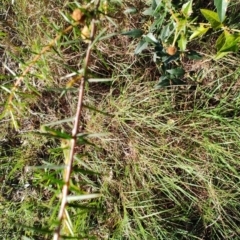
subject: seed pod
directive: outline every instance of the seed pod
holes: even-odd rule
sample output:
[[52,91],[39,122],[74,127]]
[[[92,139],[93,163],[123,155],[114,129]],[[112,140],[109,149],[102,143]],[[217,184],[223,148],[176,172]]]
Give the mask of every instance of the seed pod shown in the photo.
[[84,13],[79,9],[75,9],[72,14],[72,17],[74,21],[83,23],[85,18]]
[[81,32],[81,36],[82,40],[86,43],[89,43],[90,41],[90,31],[89,27],[85,25],[82,29]]
[[70,77],[70,81],[69,79],[67,83],[66,82],[66,87],[67,89],[73,87],[73,85],[81,81],[82,79],[82,75],[77,75],[75,76],[71,78]]
[[169,46],[166,50],[167,53],[172,56],[173,55],[175,55],[177,51],[177,48],[174,46]]

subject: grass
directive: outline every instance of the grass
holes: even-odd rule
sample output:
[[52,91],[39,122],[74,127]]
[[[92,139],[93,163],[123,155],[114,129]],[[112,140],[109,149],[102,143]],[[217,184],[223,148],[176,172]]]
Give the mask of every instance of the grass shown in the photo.
[[[71,194],[101,193],[102,197],[93,200],[72,202],[67,208],[73,227],[74,239],[239,239],[240,234],[239,221],[240,204],[239,167],[240,150],[239,133],[239,55],[225,57],[223,60],[201,64],[200,70],[206,73],[199,84],[172,87],[155,90],[154,87],[159,77],[157,69],[148,54],[137,57],[132,54],[138,42],[123,36],[117,35],[98,43],[91,60],[90,75],[95,78],[113,78],[113,83],[87,83],[84,104],[89,107],[84,109],[81,126],[86,133],[98,133],[97,138],[88,138],[95,146],[87,144],[78,146],[72,177]],[[78,28],[58,42],[55,47],[38,61],[29,75],[25,78],[18,97],[19,101],[15,101],[17,109],[14,115],[20,129],[14,130],[10,116],[1,120],[0,160],[1,164],[0,173],[1,186],[0,199],[1,218],[0,225],[2,239],[51,239],[56,223],[62,185],[62,173],[63,153],[60,140],[39,134],[40,125],[64,119],[74,115],[77,98],[77,91],[68,91],[61,99],[59,97],[68,80],[62,76],[78,71],[85,52],[86,45],[79,43]],[[59,9],[66,14],[74,4],[60,1],[41,1],[37,4],[29,4],[24,0],[11,4],[4,0],[1,14],[13,24],[10,30],[6,25],[0,31],[6,32],[9,38],[18,40],[7,47],[5,42],[0,50],[2,61],[15,72],[24,68],[26,62],[63,28],[68,25],[58,11]],[[140,14],[118,18],[129,4],[126,0],[121,4],[116,0],[110,7],[115,25],[104,18],[99,25],[99,29],[107,28],[107,34],[140,26]],[[214,54],[210,43],[197,40],[192,46],[209,55]],[[8,87],[13,82],[8,71],[4,70],[1,80],[1,86]],[[8,95],[2,87],[0,94],[1,102],[5,102]],[[70,132],[71,121],[58,127]],[[143,7],[144,3],[139,3],[138,8]],[[67,229],[65,234],[71,236]]]
[[[158,92],[146,88],[146,84],[130,79],[127,85],[129,89],[124,89],[122,94],[111,102],[116,112],[113,120],[108,123],[107,130],[113,133],[115,141],[111,145],[106,162],[102,162],[103,167],[96,167],[112,170],[115,174],[110,182],[104,183],[114,188],[103,195],[111,195],[112,209],[115,220],[117,234],[112,234],[112,239],[120,239],[119,232],[129,239],[148,239],[154,236],[160,239],[199,239],[203,238],[214,239],[225,239],[229,235],[238,234],[237,217],[233,219],[233,215],[237,214],[238,202],[237,197],[239,193],[238,186],[239,179],[238,168],[239,149],[238,134],[238,120],[224,115],[221,107],[209,108],[205,107],[181,111],[173,109],[174,103],[170,101],[174,93]],[[91,127],[96,122],[101,122],[97,119],[92,117]],[[118,208],[119,214],[117,218],[115,208]],[[109,149],[109,143],[103,147]],[[97,159],[94,158],[93,169]],[[206,89],[198,89],[199,93]],[[116,199],[116,190],[119,195]],[[108,96],[112,99],[112,93]],[[202,100],[194,100],[198,103]]]

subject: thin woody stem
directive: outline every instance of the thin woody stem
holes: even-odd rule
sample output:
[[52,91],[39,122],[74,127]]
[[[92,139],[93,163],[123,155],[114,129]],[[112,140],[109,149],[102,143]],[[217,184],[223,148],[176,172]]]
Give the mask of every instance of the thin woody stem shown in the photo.
[[67,196],[69,191],[70,179],[71,172],[73,164],[74,157],[77,138],[77,136],[79,129],[80,119],[81,113],[83,106],[83,102],[84,90],[85,82],[87,78],[87,70],[89,63],[91,52],[93,39],[95,32],[95,19],[92,19],[91,24],[91,33],[90,40],[86,54],[86,56],[84,64],[84,73],[81,79],[79,90],[78,102],[76,112],[73,129],[72,132],[72,136],[70,148],[70,152],[69,161],[65,169],[65,180],[64,178],[65,183],[62,190],[62,198],[61,205],[59,211],[58,218],[59,224],[54,233],[53,240],[59,240],[60,236],[61,226],[64,216],[65,209],[67,204]]

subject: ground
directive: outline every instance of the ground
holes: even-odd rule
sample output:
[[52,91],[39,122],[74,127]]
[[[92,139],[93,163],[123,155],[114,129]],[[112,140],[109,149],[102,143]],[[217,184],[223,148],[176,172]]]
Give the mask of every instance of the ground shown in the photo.
[[[101,193],[101,197],[90,200],[72,202],[67,206],[71,226],[65,230],[64,234],[76,239],[239,239],[240,231],[239,226],[240,198],[239,171],[240,145],[239,109],[240,59],[239,51],[214,62],[212,57],[216,50],[213,46],[216,36],[212,33],[189,44],[188,48],[202,54],[203,58],[199,60],[182,60],[185,71],[185,85],[155,88],[161,74],[157,65],[152,58],[151,49],[139,55],[133,54],[139,40],[118,33],[136,28],[145,30],[152,21],[141,14],[147,7],[145,1],[125,1],[110,1],[107,7],[108,17],[102,15],[97,26],[99,39],[92,53],[89,66],[89,78],[97,80],[85,85],[84,108],[81,118],[80,131],[91,135],[86,139],[92,144],[85,143],[78,145],[71,180],[70,195],[81,195],[93,193]],[[40,51],[70,24],[66,20],[78,3],[67,1],[37,1],[31,4],[25,0],[8,2],[4,0],[0,10],[1,23],[0,28],[1,87],[0,96],[1,100],[0,175],[1,186],[0,197],[1,221],[0,219],[1,239],[51,239],[56,225],[60,201],[60,195],[63,184],[61,167],[64,161],[61,139],[42,134],[39,130],[42,125],[61,121],[54,125],[55,129],[71,133],[72,122],[63,120],[74,116],[78,97],[78,81],[65,92],[70,74],[75,73],[81,68],[88,44],[82,41],[80,30],[76,28],[56,41],[55,46],[45,53],[33,65],[14,95],[12,115],[4,111],[10,90],[15,81],[14,74],[20,75],[36,55]],[[226,20],[234,25],[234,29],[240,29],[238,11],[240,4],[233,1],[229,8],[232,15]],[[125,14],[125,10],[134,7],[138,10],[136,14]],[[189,72],[201,77],[196,81],[189,77]],[[212,4],[203,7],[199,1],[194,7],[213,8]],[[112,79],[105,82],[100,79]]]

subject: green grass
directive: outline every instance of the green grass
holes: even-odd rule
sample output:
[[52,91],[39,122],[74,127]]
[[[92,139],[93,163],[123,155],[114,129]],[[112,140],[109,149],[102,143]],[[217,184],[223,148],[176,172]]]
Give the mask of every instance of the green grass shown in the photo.
[[[132,239],[148,239],[154,236],[160,239],[200,239],[204,237],[211,239],[225,239],[230,235],[239,234],[238,224],[239,166],[238,162],[239,156],[239,143],[238,139],[239,133],[238,120],[232,111],[227,117],[224,111],[227,105],[211,107],[196,107],[201,101],[208,102],[208,98],[191,100],[192,109],[179,111],[173,107],[176,103],[170,101],[177,93],[162,91],[155,91],[148,88],[149,82],[145,84],[137,80],[129,79],[127,85],[116,99],[112,94],[107,95],[108,103],[105,98],[99,105],[105,109],[114,109],[116,118],[110,119],[104,119],[102,125],[107,121],[106,131],[111,131],[114,141],[107,142],[103,147],[108,151],[103,162],[99,161],[102,157],[101,153],[96,153],[91,168],[102,169],[113,172],[112,180],[103,181],[105,193],[109,200],[105,204],[110,205],[114,218],[115,228],[111,239],[126,239],[122,235]],[[86,129],[90,123],[90,131],[100,120],[100,116],[90,117]],[[205,94],[208,89],[199,87],[194,93]],[[230,96],[233,103],[238,99],[238,93],[234,96]],[[181,94],[182,90],[178,90],[178,94]],[[226,97],[224,102],[228,102]],[[116,207],[118,213],[116,217]]]
[[[81,126],[86,133],[98,133],[96,138],[87,138],[97,146],[85,144],[78,147],[72,175],[71,194],[101,193],[102,197],[91,200],[73,202],[67,207],[76,239],[234,239],[238,239],[240,234],[239,221],[240,204],[239,165],[240,153],[239,100],[239,54],[227,57],[217,62],[210,61],[200,67],[204,72],[201,83],[183,86],[174,86],[157,90],[153,89],[159,77],[158,70],[148,55],[136,57],[132,54],[138,42],[123,36],[117,35],[98,43],[92,55],[90,70],[90,75],[95,78],[113,78],[113,83],[87,83],[84,104],[100,111],[84,108]],[[39,60],[32,71],[24,80],[15,103],[17,107],[14,114],[20,129],[14,130],[11,116],[1,119],[0,148],[0,179],[1,183],[0,200],[0,239],[51,239],[56,224],[62,185],[62,175],[63,153],[59,139],[55,139],[39,134],[40,125],[64,119],[74,115],[77,101],[77,91],[69,91],[61,99],[59,97],[68,80],[64,76],[79,70],[87,46],[79,43],[78,28],[72,33],[61,39],[54,48]],[[5,25],[3,30],[21,42],[0,49],[1,58],[14,72],[25,67],[25,63],[62,29],[68,25],[57,11],[59,9],[66,14],[72,6],[69,2],[53,1],[30,4],[22,0],[11,5],[11,11],[7,12],[9,5],[8,1],[4,1],[2,11],[7,18],[18,22],[11,31]],[[137,15],[125,16],[123,21],[113,18],[115,24],[103,19],[97,28],[107,27],[106,34],[137,26],[141,17]],[[192,46],[209,55],[214,54],[211,43],[197,41]],[[124,9],[129,5],[128,1],[123,1],[122,6],[116,1],[109,5],[113,16]],[[0,86],[9,87],[14,81],[9,82],[9,71],[4,71]],[[71,133],[71,121],[57,126]],[[8,94],[2,87],[0,95],[2,103],[6,101]],[[26,17],[30,10],[30,17]]]

